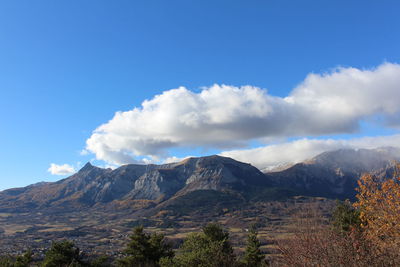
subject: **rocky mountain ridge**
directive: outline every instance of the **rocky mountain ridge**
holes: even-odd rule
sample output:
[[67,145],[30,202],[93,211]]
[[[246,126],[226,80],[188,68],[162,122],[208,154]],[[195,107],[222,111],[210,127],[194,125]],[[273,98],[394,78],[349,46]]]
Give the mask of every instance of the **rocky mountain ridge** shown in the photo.
[[296,164],[282,171],[263,173],[252,165],[240,162],[230,158],[218,156],[211,156],[196,158],[189,158],[180,162],[160,165],[144,165],[130,164],[122,166],[114,170],[99,168],[88,163],[74,175],[53,183],[41,183],[21,188],[10,189],[0,192],[0,211],[7,212],[39,210],[57,208],[85,209],[96,206],[107,206],[125,203],[129,206],[132,202],[139,201],[158,205],[163,202],[169,203],[173,200],[185,196],[190,196],[192,192],[201,191],[214,191],[248,201],[256,199],[278,199],[286,196],[301,195],[320,196],[334,198],[352,198],[355,194],[356,181],[364,172],[384,173],[393,166],[393,162],[400,159],[400,149],[394,148],[381,148],[379,149],[345,149],[323,153],[305,162]]
[[57,206],[88,207],[101,203],[106,204],[114,201],[133,200],[148,200],[160,202],[174,195],[182,195],[192,191],[201,190],[215,190],[219,191],[230,190],[244,190],[248,187],[266,184],[266,178],[263,173],[253,166],[220,156],[209,156],[198,158],[189,158],[181,162],[159,165],[141,165],[131,164],[122,166],[114,170],[98,168],[88,163],[74,175],[57,182],[6,190],[0,193],[0,210],[24,210],[49,208]]

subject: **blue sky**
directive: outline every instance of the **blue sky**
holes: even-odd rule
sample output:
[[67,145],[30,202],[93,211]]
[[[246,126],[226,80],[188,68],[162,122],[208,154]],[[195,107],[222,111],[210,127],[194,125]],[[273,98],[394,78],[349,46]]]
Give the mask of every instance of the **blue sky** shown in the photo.
[[[268,1],[173,1],[8,1],[0,2],[0,147],[0,190],[41,181],[54,181],[64,176],[53,176],[47,170],[51,163],[72,165],[76,168],[95,157],[95,153],[80,154],[95,129],[113,118],[116,111],[128,111],[140,106],[142,102],[168,90],[182,86],[200,95],[201,88],[224,84],[239,87],[245,85],[268,89],[268,94],[284,98],[311,73],[326,73],[339,66],[361,70],[375,68],[386,62],[400,64],[399,1]],[[282,138],[342,138],[397,134],[396,128],[385,127],[361,121],[362,128],[354,132],[347,131],[318,134],[303,133],[286,135]],[[260,143],[258,137],[244,140],[242,146],[230,145],[226,148],[210,145],[192,143],[168,148],[168,156],[198,155],[216,153],[229,149],[252,148]],[[108,162],[98,161],[100,165]]]

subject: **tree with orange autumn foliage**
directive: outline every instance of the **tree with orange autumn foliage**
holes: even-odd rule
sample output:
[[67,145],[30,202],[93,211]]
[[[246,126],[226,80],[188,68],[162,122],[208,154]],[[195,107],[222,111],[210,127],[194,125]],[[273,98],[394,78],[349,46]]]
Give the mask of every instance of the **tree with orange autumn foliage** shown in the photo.
[[358,182],[357,202],[353,204],[355,209],[352,209],[350,202],[338,202],[332,216],[332,227],[327,227],[321,220],[322,216],[310,214],[300,217],[301,221],[298,226],[294,228],[294,237],[278,241],[277,245],[281,255],[276,261],[278,265],[287,266],[352,266],[356,267],[371,266],[400,266],[400,164],[396,165],[391,179],[382,178],[372,174],[364,174]]
[[391,247],[398,251],[400,248],[400,176],[399,174],[400,164],[397,164],[394,173],[393,178],[384,180],[372,174],[366,174],[362,176],[358,182],[359,187],[357,189],[358,192],[357,197],[358,201],[354,205],[360,212],[361,226],[366,236],[378,244],[383,247]]

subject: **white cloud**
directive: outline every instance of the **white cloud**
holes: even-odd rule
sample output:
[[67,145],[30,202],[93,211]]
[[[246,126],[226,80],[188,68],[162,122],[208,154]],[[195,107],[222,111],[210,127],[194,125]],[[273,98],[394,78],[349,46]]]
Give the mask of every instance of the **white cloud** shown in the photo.
[[362,70],[354,68],[340,68],[328,74],[311,74],[285,98],[269,95],[266,90],[250,86],[237,87],[224,85],[214,85],[197,93],[191,91],[183,87],[166,91],[149,100],[144,101],[141,107],[129,111],[119,112],[108,122],[98,127],[87,141],[86,150],[95,154],[97,159],[116,164],[134,163],[137,156],[146,156],[155,161],[167,158],[169,149],[176,147],[207,147],[228,149],[232,148],[245,147],[250,140],[264,140],[270,138],[280,138],[323,135],[341,133],[352,133],[358,131],[360,121],[372,119],[379,116],[386,126],[396,127],[400,125],[396,115],[400,114],[400,65],[385,63],[372,70]]
[[163,159],[163,164],[172,163],[179,162],[191,157],[195,157],[193,156],[179,157],[173,156],[171,157],[169,157],[164,160]]
[[51,163],[50,168],[47,170],[53,175],[69,175],[75,173],[76,171],[74,167],[68,164],[58,165],[54,163]]
[[85,149],[83,149],[78,153],[82,156],[85,156],[90,154],[90,152]]
[[372,137],[365,137],[346,140],[341,140],[327,139],[323,140],[317,139],[302,139],[289,142],[271,145],[252,149],[227,151],[220,153],[220,155],[234,158],[237,160],[250,163],[255,166],[261,169],[270,168],[287,164],[296,163],[309,159],[323,152],[335,150],[343,148],[365,148],[369,149],[374,148],[391,146],[396,147],[400,147],[400,134],[395,135]]

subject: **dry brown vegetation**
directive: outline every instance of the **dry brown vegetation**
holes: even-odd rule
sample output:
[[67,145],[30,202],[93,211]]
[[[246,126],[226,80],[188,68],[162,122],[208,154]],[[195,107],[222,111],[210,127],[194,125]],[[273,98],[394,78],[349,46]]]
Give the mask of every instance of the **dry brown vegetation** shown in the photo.
[[294,218],[296,226],[291,237],[277,242],[280,253],[274,260],[274,264],[278,266],[375,266],[400,266],[400,179],[399,172],[395,171],[393,179],[383,180],[371,174],[367,174],[361,177],[359,181],[357,200],[354,204],[356,214],[359,215],[358,225],[355,224],[346,230],[334,228],[331,224],[327,223],[315,208],[311,207],[298,213]]
[[397,266],[398,262],[395,255],[389,250],[382,250],[375,243],[370,240],[360,231],[355,228],[346,233],[340,232],[335,230],[321,218],[315,210],[310,210],[297,216],[297,224],[292,237],[287,239],[278,241],[277,245],[281,255],[275,258],[274,264],[278,266],[358,266]]

